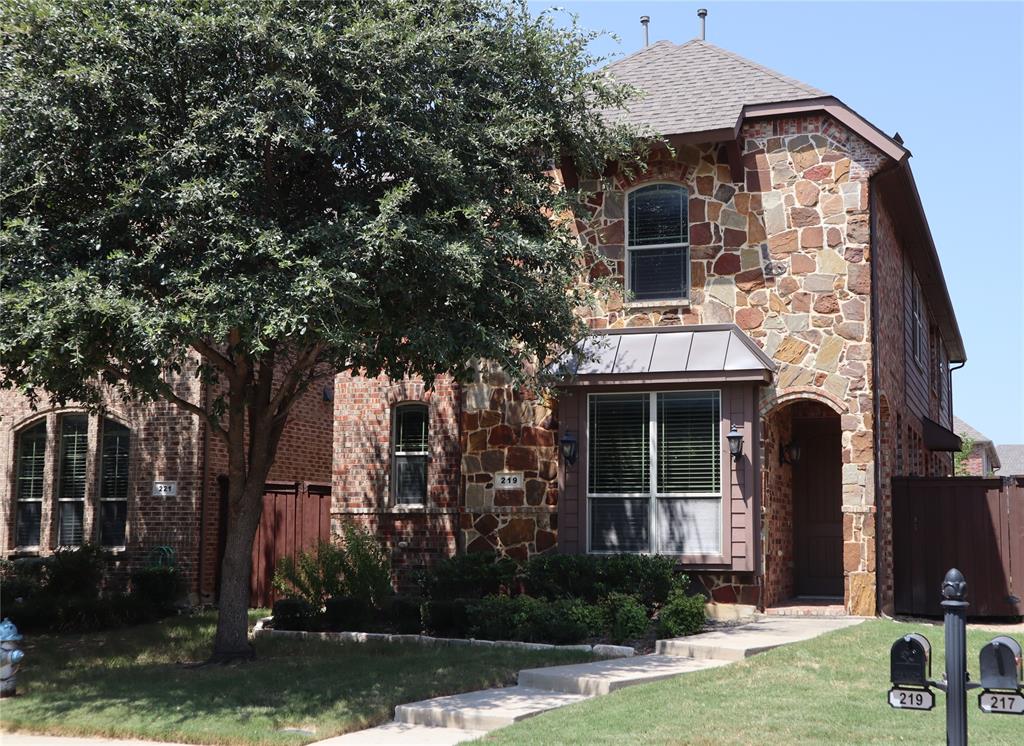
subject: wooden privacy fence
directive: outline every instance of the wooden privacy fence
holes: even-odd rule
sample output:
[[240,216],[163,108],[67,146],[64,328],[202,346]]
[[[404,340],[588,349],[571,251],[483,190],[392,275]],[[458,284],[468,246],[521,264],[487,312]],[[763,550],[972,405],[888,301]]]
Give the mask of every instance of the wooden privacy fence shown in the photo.
[[283,557],[293,557],[302,551],[314,548],[320,540],[329,541],[331,534],[331,485],[304,482],[300,483],[268,483],[264,494],[262,516],[253,544],[250,604],[253,608],[270,607],[276,599],[272,585],[276,564]]
[[893,533],[895,610],[897,614],[920,615],[941,615],[939,591],[945,572],[952,567],[960,568],[968,583],[969,617],[1007,617],[1024,615],[1024,479],[1006,480],[974,477],[930,478],[893,478]]

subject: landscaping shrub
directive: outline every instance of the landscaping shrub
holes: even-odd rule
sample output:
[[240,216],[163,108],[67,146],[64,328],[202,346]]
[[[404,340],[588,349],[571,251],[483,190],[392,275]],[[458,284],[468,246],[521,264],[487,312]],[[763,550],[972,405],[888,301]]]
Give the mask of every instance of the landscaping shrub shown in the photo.
[[328,599],[325,603],[323,618],[328,628],[333,631],[366,631],[373,618],[373,607],[363,599],[352,596],[339,596]]
[[385,620],[399,634],[418,634],[422,628],[422,608],[423,600],[418,597],[396,595],[387,600],[384,605],[383,611]]
[[284,557],[278,561],[272,586],[280,593],[305,600],[316,611],[323,610],[328,599],[344,596],[359,598],[369,606],[379,608],[392,593],[390,561],[387,554],[374,535],[364,529],[347,524],[343,529],[343,543],[338,545],[325,541],[320,541],[314,550],[299,553],[294,557]]
[[635,555],[624,554],[611,556],[575,555],[541,555],[533,557],[523,565],[520,575],[525,594],[551,599],[562,598],[578,598],[595,604],[611,593],[624,593],[637,595],[648,609],[665,601],[674,585],[675,561],[672,557],[656,555]]
[[443,560],[428,571],[421,574],[419,580],[425,597],[432,599],[477,599],[492,595],[511,592],[515,587],[515,580],[518,567],[514,561],[506,558],[496,558],[494,554],[482,553],[459,555]]
[[26,600],[42,593],[45,579],[45,559],[36,557],[11,560],[0,560],[0,609],[6,609],[19,600]]
[[181,588],[180,576],[175,567],[169,566],[150,566],[132,573],[131,578],[131,594],[160,608],[168,609],[172,608],[178,599]]
[[87,543],[75,548],[62,548],[55,551],[45,562],[45,593],[60,598],[83,598],[94,599],[99,597],[108,559],[108,552],[95,544]]
[[705,598],[701,595],[687,595],[685,591],[679,589],[672,591],[664,606],[660,609],[658,617],[659,625],[662,634],[671,637],[676,637],[694,634],[702,629],[706,621],[705,604]]
[[345,595],[360,599],[372,607],[381,608],[386,599],[393,595],[391,566],[388,554],[374,535],[366,529],[350,524],[343,526],[343,553],[342,578]]
[[312,609],[321,610],[328,598],[344,595],[343,574],[345,563],[345,550],[327,541],[321,541],[314,550],[299,553],[294,557],[282,557],[277,564],[273,581],[273,586],[275,590],[292,598],[302,598]]
[[4,610],[21,632],[33,634],[47,632],[90,632],[111,628],[154,621],[162,616],[160,609],[146,600],[128,594],[118,594],[103,598],[78,597],[62,598],[44,593],[12,604]]
[[553,601],[521,595],[516,597],[502,596],[491,596],[474,602],[469,609],[470,635],[477,638],[495,640],[515,640],[556,644],[576,644],[587,638],[601,634],[604,624],[604,616],[601,609],[577,599],[561,599]]
[[314,616],[314,609],[305,599],[297,598],[285,598],[275,602],[272,611],[274,629],[282,630],[307,631],[313,626]]
[[471,601],[464,599],[439,599],[426,601],[423,606],[423,625],[428,634],[444,637],[465,637],[469,629],[469,606]]
[[622,641],[639,637],[646,633],[649,626],[649,622],[646,609],[635,596],[617,592],[608,594],[602,601],[601,605],[604,612],[607,631],[614,642],[618,643]]

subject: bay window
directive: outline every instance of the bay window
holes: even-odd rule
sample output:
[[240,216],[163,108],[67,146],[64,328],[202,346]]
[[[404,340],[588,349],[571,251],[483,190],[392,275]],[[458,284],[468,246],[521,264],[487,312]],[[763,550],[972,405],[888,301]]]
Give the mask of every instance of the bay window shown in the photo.
[[44,420],[22,431],[18,437],[18,451],[16,473],[16,544],[21,547],[37,547],[40,543],[42,506],[43,500],[46,439],[46,424]]
[[720,398],[719,391],[676,391],[590,395],[588,405],[588,458],[587,471],[589,551],[597,553],[646,552],[682,555],[718,555],[722,550],[722,460]]
[[77,546],[82,544],[84,539],[84,516],[87,457],[88,445],[87,440],[88,420],[85,415],[67,415],[62,418],[60,449],[60,473],[58,499],[58,525],[57,542],[58,546]]

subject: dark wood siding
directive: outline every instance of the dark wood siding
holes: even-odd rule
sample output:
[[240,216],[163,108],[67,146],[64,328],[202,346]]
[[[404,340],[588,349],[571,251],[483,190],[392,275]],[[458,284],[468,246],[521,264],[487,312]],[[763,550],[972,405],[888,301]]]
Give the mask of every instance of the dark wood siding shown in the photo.
[[[915,287],[913,269],[908,259],[904,259],[903,272],[905,364],[905,391],[907,404],[911,411],[919,417],[929,416],[929,355],[925,354],[922,362],[914,353],[914,335],[917,333],[913,311]],[[927,329],[927,308],[921,308]]]

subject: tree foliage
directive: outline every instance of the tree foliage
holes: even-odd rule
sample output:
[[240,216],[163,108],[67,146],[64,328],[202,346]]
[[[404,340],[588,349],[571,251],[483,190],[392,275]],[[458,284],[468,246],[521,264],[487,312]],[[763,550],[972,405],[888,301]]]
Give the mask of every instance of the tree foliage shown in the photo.
[[[465,374],[473,358],[489,357],[515,374],[581,333],[573,308],[582,300],[575,278],[582,252],[563,217],[580,203],[574,190],[557,188],[551,166],[569,157],[581,174],[598,174],[607,162],[641,153],[634,133],[604,121],[599,110],[620,105],[627,93],[600,72],[587,48],[594,35],[530,15],[523,1],[445,0],[7,0],[0,11],[0,211],[0,381],[29,393],[98,404],[105,386],[133,399],[165,398],[205,419],[229,449],[231,488],[225,578],[249,572],[244,551],[259,518],[258,498],[291,406],[312,381],[337,371],[432,378],[441,373]],[[209,385],[206,400],[189,399],[173,375],[194,371]]]

